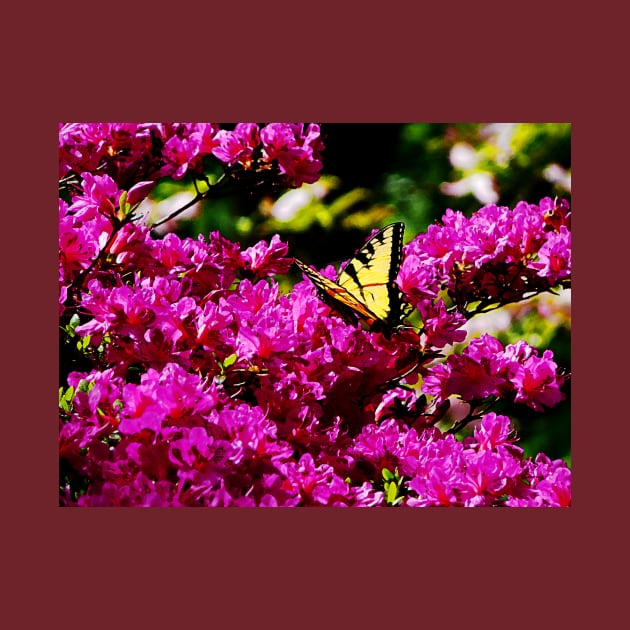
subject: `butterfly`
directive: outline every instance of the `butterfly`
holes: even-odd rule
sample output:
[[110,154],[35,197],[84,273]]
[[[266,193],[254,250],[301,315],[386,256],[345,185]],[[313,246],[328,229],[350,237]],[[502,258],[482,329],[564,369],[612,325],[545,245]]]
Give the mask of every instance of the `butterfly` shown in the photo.
[[402,252],[404,224],[400,222],[386,226],[369,239],[356,254],[340,271],[335,283],[318,272],[296,259],[295,263],[317,288],[321,299],[340,314],[346,322],[355,325],[361,320],[366,324],[369,330],[388,333],[402,325],[404,319],[413,308],[404,302],[403,294],[395,283],[402,260]]

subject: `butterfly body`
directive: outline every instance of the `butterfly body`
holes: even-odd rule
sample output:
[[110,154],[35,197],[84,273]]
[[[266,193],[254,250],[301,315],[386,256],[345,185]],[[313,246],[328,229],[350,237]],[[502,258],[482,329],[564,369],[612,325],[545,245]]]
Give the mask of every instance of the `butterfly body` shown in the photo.
[[395,223],[385,227],[375,234],[340,271],[336,283],[296,259],[296,264],[317,288],[322,300],[339,313],[346,322],[356,325],[360,319],[370,330],[388,333],[401,326],[411,307],[404,302],[402,293],[395,282],[401,264],[404,227],[404,223]]

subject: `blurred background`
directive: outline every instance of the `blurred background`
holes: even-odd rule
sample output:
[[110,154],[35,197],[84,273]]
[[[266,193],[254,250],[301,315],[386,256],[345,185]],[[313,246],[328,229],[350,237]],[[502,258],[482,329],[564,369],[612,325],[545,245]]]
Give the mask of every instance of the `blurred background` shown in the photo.
[[[219,230],[225,237],[238,242],[244,248],[277,233],[289,244],[291,255],[319,268],[349,259],[372,230],[397,220],[405,223],[405,243],[423,231],[449,208],[469,215],[487,203],[512,207],[521,200],[537,204],[543,196],[562,197],[571,202],[571,127],[569,123],[377,123],[373,124],[321,123],[321,132],[324,143],[322,176],[318,182],[287,191],[257,187],[220,198],[203,201],[159,228],[162,233],[174,231],[183,237]],[[560,368],[570,373],[570,289],[555,296],[548,294],[477,317],[468,322],[469,334],[494,333],[504,344],[523,339],[540,350],[551,349]],[[570,385],[565,385],[566,402],[541,415],[519,405],[503,410],[515,420],[527,455],[544,452],[552,458],[562,457],[570,464]],[[190,180],[160,182],[144,205],[153,223],[195,198],[195,188]],[[301,276],[294,267],[289,275],[277,279],[286,292]],[[212,180],[221,172],[208,173]]]
[[[489,124],[467,123],[447,124],[425,123],[401,124],[397,123],[351,124],[323,123],[320,128],[324,143],[322,176],[318,182],[292,190],[272,192],[261,187],[200,203],[164,226],[163,231],[176,231],[183,236],[194,236],[218,229],[227,237],[248,246],[276,232],[297,243],[304,259],[346,259],[350,238],[360,244],[368,231],[396,220],[405,222],[407,241],[424,230],[450,207],[468,214],[488,203],[512,206],[521,200],[536,203],[544,196],[562,196],[570,200],[570,173],[571,131],[569,123],[501,123]],[[150,196],[151,221],[156,221],[193,198],[195,193],[192,183],[186,180],[161,182]],[[311,246],[315,232],[325,236],[325,248]]]

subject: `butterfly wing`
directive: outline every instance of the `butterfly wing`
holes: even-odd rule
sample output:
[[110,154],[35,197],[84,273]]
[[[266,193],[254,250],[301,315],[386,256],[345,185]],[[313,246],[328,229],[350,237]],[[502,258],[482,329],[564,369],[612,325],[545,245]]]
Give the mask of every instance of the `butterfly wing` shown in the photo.
[[382,330],[387,331],[400,326],[411,307],[404,302],[402,293],[395,283],[401,263],[404,227],[404,223],[394,223],[384,228],[368,240],[365,244],[340,272],[336,283],[296,260],[296,264],[316,286],[322,299],[332,308],[338,311],[347,322],[356,324],[358,318],[362,319],[371,330]]
[[321,299],[330,307],[338,312],[346,322],[356,325],[358,318],[363,319],[370,327],[379,319],[363,303],[345,289],[308,266],[296,259],[295,263],[311,281],[317,288]]
[[382,328],[394,328],[400,325],[411,308],[404,301],[402,292],[395,283],[401,265],[404,228],[404,223],[394,223],[382,229],[371,238],[365,244],[340,272],[337,283],[349,293],[360,301],[376,318]]

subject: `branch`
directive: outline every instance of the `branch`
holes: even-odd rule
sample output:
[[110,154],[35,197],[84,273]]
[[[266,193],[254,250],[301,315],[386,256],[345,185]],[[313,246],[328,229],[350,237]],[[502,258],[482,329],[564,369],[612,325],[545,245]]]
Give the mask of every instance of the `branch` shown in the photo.
[[193,179],[193,184],[197,193],[195,197],[180,208],[176,210],[166,217],[158,221],[151,226],[152,230],[171,220],[195,204],[207,198],[216,198],[223,194],[224,194],[226,184],[230,182],[229,181],[224,172],[214,185],[210,185],[207,180],[205,180],[208,186],[208,190],[205,192],[200,192],[197,185],[197,179]]

